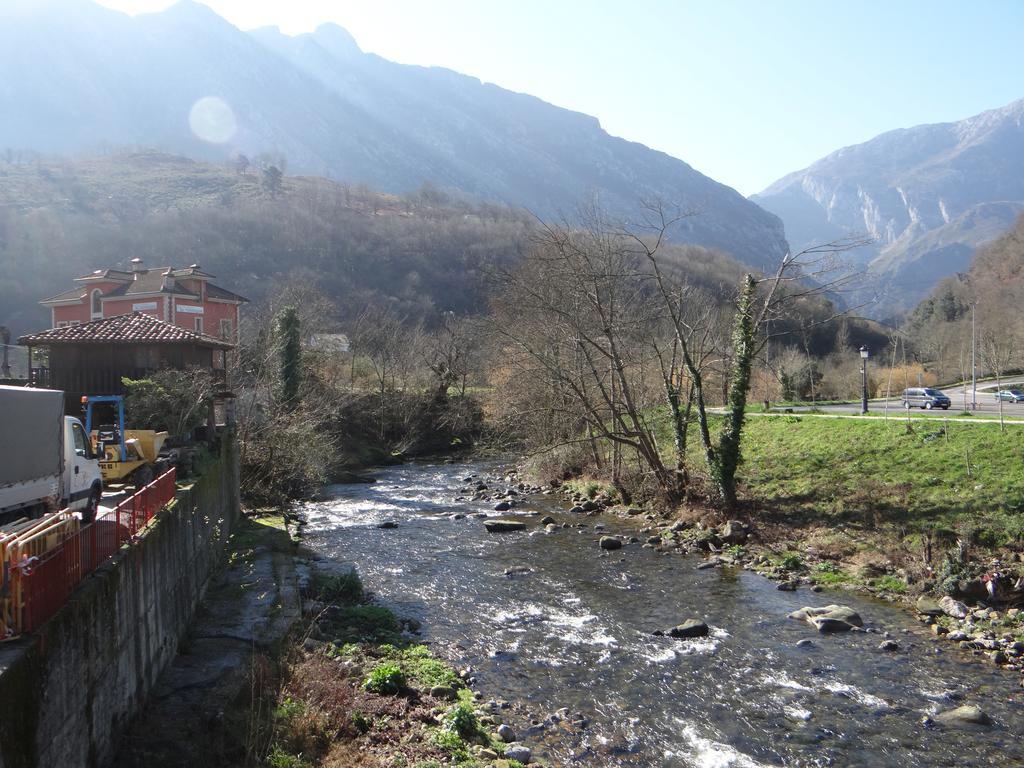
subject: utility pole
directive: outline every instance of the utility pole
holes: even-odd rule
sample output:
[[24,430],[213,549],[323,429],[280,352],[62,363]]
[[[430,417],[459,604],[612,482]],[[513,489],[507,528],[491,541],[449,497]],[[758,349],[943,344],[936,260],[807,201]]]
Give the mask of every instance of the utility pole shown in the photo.
[[977,387],[976,364],[976,300],[972,305],[972,348],[971,352],[972,374],[972,410],[977,410]]
[[862,415],[868,413],[868,398],[867,375],[867,367],[869,355],[869,349],[865,346],[861,346],[859,350],[860,356],[862,360],[862,404],[861,411]]

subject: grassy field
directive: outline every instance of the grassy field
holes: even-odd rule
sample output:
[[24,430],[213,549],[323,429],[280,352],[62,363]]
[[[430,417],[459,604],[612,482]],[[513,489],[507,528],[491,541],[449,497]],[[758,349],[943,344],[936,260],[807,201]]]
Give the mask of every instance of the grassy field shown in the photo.
[[909,532],[957,533],[966,526],[982,531],[991,546],[1019,539],[1024,533],[1024,429],[999,430],[996,425],[949,424],[915,421],[909,428],[904,420],[877,421],[788,415],[748,419],[744,444],[744,463],[740,472],[744,497],[790,515],[870,528],[894,525]]
[[[986,547],[996,547],[1024,540],[1024,427],[1009,427],[1003,432],[996,423],[949,422],[932,419],[866,419],[794,414],[756,415],[746,419],[743,443],[743,461],[739,471],[740,497],[756,519],[794,528],[824,527],[863,532],[878,540],[878,534],[917,539],[930,536],[941,542],[965,536]],[[702,450],[695,430],[689,448],[691,469],[703,471]],[[668,456],[671,449],[668,420],[658,418],[658,435]],[[722,416],[713,416],[712,429],[717,430]]]

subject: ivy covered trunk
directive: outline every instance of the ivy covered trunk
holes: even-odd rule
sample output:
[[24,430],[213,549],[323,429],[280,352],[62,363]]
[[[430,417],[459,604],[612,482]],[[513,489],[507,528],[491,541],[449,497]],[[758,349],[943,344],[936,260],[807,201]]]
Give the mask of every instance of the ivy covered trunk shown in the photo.
[[725,420],[714,460],[710,468],[721,501],[727,509],[736,506],[736,474],[741,458],[741,437],[749,389],[752,361],[755,349],[753,307],[758,282],[748,273],[744,279],[734,323],[732,339],[734,352]]

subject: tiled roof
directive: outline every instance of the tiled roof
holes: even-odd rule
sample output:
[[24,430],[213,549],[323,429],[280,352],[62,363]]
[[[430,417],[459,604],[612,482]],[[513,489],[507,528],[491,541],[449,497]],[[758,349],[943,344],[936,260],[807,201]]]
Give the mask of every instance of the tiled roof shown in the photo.
[[234,347],[230,343],[192,331],[145,314],[134,313],[102,319],[79,325],[62,327],[20,337],[18,342],[23,345],[42,346],[100,343],[191,344],[201,346],[228,349]]

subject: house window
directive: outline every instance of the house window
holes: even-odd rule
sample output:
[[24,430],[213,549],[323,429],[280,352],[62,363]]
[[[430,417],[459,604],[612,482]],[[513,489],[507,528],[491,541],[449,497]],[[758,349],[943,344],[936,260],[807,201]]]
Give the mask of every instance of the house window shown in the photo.
[[233,337],[233,328],[232,319],[220,319],[219,325],[220,329],[220,338],[227,341],[231,341]]
[[202,334],[203,332],[203,317],[195,317],[194,322],[195,332]]
[[102,293],[99,289],[94,289],[91,294],[91,315],[92,319],[97,319],[102,318],[102,305],[101,301]]
[[57,321],[55,327],[58,328],[63,328],[68,326],[70,322],[66,321]]

